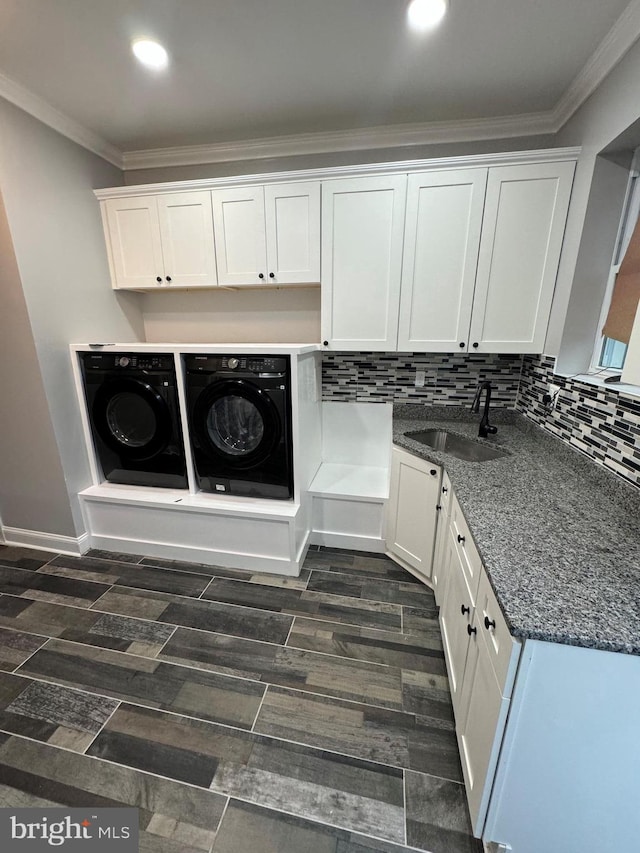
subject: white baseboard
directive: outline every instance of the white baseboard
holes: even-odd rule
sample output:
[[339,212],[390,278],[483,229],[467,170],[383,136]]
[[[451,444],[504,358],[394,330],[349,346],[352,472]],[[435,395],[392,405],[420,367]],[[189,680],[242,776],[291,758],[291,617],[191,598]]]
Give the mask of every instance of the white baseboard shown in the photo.
[[386,543],[384,539],[351,534],[347,534],[324,531],[313,531],[309,539],[310,544],[354,550],[365,551],[375,553],[385,553],[386,549]]
[[2,528],[0,536],[4,544],[34,549],[79,556],[86,552],[89,548],[90,534],[86,533],[79,537],[72,537],[19,528],[6,527]]

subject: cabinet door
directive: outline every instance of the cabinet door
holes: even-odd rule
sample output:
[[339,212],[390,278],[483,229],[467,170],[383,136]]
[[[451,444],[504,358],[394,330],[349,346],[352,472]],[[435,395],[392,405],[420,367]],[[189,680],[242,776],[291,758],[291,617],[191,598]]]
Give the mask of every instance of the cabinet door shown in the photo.
[[149,288],[155,289],[164,283],[164,268],[156,196],[137,197],[110,199],[102,202],[108,242],[110,248],[114,288],[144,289]]
[[165,283],[172,287],[184,287],[213,286],[217,285],[214,244],[213,223],[210,192],[184,192],[158,196],[158,213],[164,262]]
[[470,815],[474,834],[479,836],[482,830],[510,700],[503,696],[497,681],[485,643],[479,628],[470,640],[465,673],[462,705],[465,709],[465,719],[459,722],[456,717],[456,729]]
[[445,561],[447,552],[447,544],[449,536],[451,499],[453,491],[449,477],[445,470],[443,474],[439,497],[436,536],[431,582],[437,604],[441,606],[446,593],[446,582],[447,578]]
[[268,273],[269,283],[278,285],[287,284],[320,283],[320,182],[265,185],[264,190]]
[[466,581],[452,535],[450,534],[447,542],[445,558],[445,571],[447,575],[446,591],[439,617],[457,729],[464,719],[464,710],[462,702],[463,686],[469,641],[468,630],[474,618],[474,602]]
[[446,567],[444,562],[446,557],[447,540],[449,535],[448,524],[448,519],[441,506],[438,512],[435,544],[431,578],[436,604],[441,605],[446,589]]
[[406,176],[384,176],[331,181],[322,184],[322,336],[329,347],[339,350],[387,351],[396,349],[404,222]]
[[254,286],[268,283],[266,256],[266,249],[264,195],[262,186],[212,190],[218,278],[219,285],[239,286],[244,285]]
[[479,248],[487,174],[487,169],[468,169],[409,175],[408,179],[407,202],[398,340],[398,349],[402,351],[467,351],[469,344],[469,331]]
[[544,346],[563,237],[574,170],[574,163],[551,163],[491,168],[489,172],[470,335],[472,351],[490,352],[542,353]]
[[439,495],[441,472],[440,468],[394,447],[392,454],[390,501],[388,507],[387,547],[389,551],[413,568],[418,570],[425,579],[430,579],[431,575],[435,538],[437,514],[436,507]]

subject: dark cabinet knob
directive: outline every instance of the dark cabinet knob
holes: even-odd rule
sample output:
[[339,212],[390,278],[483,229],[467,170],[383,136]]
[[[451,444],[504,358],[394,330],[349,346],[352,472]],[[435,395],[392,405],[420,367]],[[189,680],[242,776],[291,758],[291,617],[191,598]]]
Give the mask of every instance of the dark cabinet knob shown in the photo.
[[479,343],[478,342],[474,342],[472,345],[474,349],[477,349],[479,347]]
[[477,633],[477,627],[472,627],[469,623],[467,626],[467,632],[469,636],[473,636],[472,635]]
[[459,345],[460,348],[465,348],[465,342],[460,342]]
[[259,274],[258,275],[259,279],[263,280],[265,276],[263,275],[265,274],[261,273]]
[[460,543],[464,544],[465,542],[465,537],[459,534],[458,533],[457,538],[458,543]]
[[486,617],[485,615],[484,621],[484,625],[487,630],[491,628],[495,629],[496,625],[495,619],[490,620],[487,615]]
[[166,276],[166,281],[170,283],[172,280],[171,276]]
[[442,488],[442,493],[445,494],[448,492],[448,488],[444,486]]
[[270,274],[269,272],[269,276],[271,279],[275,278],[275,275],[272,271]]
[[441,505],[439,504],[437,505],[436,506],[436,511],[440,511],[441,509]]
[[461,606],[461,613],[463,616],[467,613],[470,613],[470,607],[463,604]]
[[162,277],[158,276],[157,278],[156,276],[156,281],[159,283],[163,282],[162,281]]
[[323,343],[324,346],[328,346],[329,342],[326,340],[324,340]]
[[431,475],[435,476],[437,474],[437,470],[435,469],[431,469],[430,472]]

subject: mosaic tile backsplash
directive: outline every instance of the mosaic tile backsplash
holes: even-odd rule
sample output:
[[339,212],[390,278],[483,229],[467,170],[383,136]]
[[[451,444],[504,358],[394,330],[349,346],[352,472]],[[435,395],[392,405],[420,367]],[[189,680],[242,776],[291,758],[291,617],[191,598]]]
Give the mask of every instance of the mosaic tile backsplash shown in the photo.
[[[555,358],[547,356],[525,356],[516,408],[545,429],[586,454],[633,485],[640,486],[640,400],[613,388],[595,386],[573,378],[554,375]],[[542,396],[547,392],[549,381],[561,387],[555,409],[550,412],[542,402]]]
[[[573,378],[554,375],[555,358],[547,356],[529,355],[422,353],[349,353],[324,353],[322,367],[323,399],[366,402],[386,402],[448,406],[471,406],[479,380],[489,379],[493,386],[492,405],[498,408],[516,408],[533,421],[633,485],[640,486],[640,399],[611,388],[598,387]],[[550,412],[541,401],[550,381],[562,387],[555,408]],[[425,383],[422,388],[415,385],[416,371],[425,371]]]
[[[322,367],[323,399],[366,402],[395,402],[458,406],[471,405],[479,381],[487,379],[493,383],[492,407],[514,408],[516,402],[522,364],[523,355],[435,353],[407,353],[349,352],[345,353],[324,353]],[[422,388],[415,385],[417,371],[425,371],[425,383]]]

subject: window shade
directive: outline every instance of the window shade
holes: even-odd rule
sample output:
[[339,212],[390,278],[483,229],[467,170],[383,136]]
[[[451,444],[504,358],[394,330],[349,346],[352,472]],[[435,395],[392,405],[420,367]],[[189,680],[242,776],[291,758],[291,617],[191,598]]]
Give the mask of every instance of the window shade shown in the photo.
[[640,298],[640,217],[634,230],[618,273],[616,278],[609,310],[602,332],[603,336],[628,344],[630,339],[635,316]]

